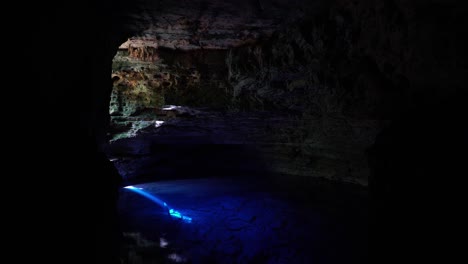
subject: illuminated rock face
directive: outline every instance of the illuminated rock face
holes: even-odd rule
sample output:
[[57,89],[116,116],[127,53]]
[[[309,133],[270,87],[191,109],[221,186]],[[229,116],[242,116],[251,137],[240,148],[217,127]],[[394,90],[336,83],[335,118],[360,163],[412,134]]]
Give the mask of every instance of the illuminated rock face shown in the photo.
[[155,109],[164,105],[163,88],[162,83],[170,80],[156,74],[160,71],[158,66],[150,62],[133,57],[140,55],[129,54],[121,55],[121,51],[114,57],[113,64],[113,71],[112,75],[113,83],[113,88],[111,96],[110,108],[109,112],[111,116],[117,115],[128,116],[134,115],[139,111],[149,108]]
[[[155,49],[150,58],[144,57],[151,53],[144,50],[153,49],[151,46],[142,46],[134,50],[120,49],[113,60],[113,88],[111,99],[110,112],[111,116],[133,116],[144,110],[157,110],[166,104],[188,105],[188,106],[221,108],[226,107],[230,96],[227,79],[227,68],[225,62],[225,51],[198,51],[180,52],[168,50],[159,50]],[[141,56],[142,50],[146,55]]]

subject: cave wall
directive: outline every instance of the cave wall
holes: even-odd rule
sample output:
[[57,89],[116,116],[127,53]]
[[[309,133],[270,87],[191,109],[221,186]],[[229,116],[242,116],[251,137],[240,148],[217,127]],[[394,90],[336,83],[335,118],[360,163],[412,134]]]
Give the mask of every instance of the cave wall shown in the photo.
[[[234,94],[247,101],[254,107],[274,107],[293,111],[314,113],[318,115],[335,114],[348,118],[390,120],[397,118],[403,113],[425,101],[432,103],[454,95],[464,87],[466,79],[466,64],[462,58],[466,57],[465,43],[459,40],[461,22],[466,20],[464,11],[459,10],[453,2],[431,1],[424,4],[418,1],[409,2],[405,1],[335,1],[328,11],[319,15],[310,16],[306,15],[257,45],[233,50],[228,56],[229,79],[234,89]],[[443,21],[443,25],[436,24]]]
[[264,150],[271,153],[278,170],[288,175],[317,176],[343,181],[366,183],[371,173],[368,161],[369,151],[374,144],[377,136],[394,122],[412,116],[414,122],[438,108],[450,108],[448,101],[461,104],[456,98],[462,94],[467,80],[466,65],[461,58],[466,58],[466,50],[459,38],[462,21],[466,21],[466,11],[454,2],[433,1],[429,2],[385,1],[335,1],[326,12],[316,15],[307,14],[277,31],[270,37],[256,44],[230,50],[227,59],[229,78],[234,97],[241,109],[274,109],[291,113],[298,121],[290,131],[291,141],[284,138],[279,142],[291,142],[294,146]]
[[[369,1],[336,1],[316,8],[306,8],[296,17],[292,16],[272,24],[247,28],[248,33],[257,37],[245,39],[245,34],[241,34],[235,46],[226,46],[233,38],[221,33],[228,29],[216,23],[222,24],[229,18],[212,14],[217,22],[206,24],[203,30],[206,46],[185,39],[195,27],[189,15],[183,19],[178,15],[168,18],[170,23],[153,17],[153,27],[140,33],[142,37],[157,34],[154,38],[163,49],[155,51],[158,55],[157,67],[143,69],[146,62],[136,60],[131,73],[140,77],[139,88],[127,89],[131,94],[126,96],[121,81],[114,82],[113,104],[123,97],[132,107],[123,116],[136,115],[139,110],[169,104],[217,108],[227,112],[272,111],[288,116],[280,129],[266,132],[259,123],[251,124],[257,132],[247,144],[256,144],[273,165],[274,172],[291,176],[312,176],[367,185],[371,173],[367,155],[378,134],[396,120],[417,108],[426,106],[454,96],[462,89],[466,79],[464,63],[458,55],[466,53],[461,43],[456,41],[459,33],[458,21],[465,17],[453,2],[441,2]],[[210,13],[211,5],[200,19],[203,23]],[[450,30],[435,24],[442,21]],[[125,65],[119,64],[115,69],[120,72]],[[432,12],[437,21],[428,21]],[[197,82],[186,82],[196,76]],[[217,43],[213,38],[216,31]],[[170,8],[179,10],[177,5]],[[271,16],[277,16],[272,10]]]

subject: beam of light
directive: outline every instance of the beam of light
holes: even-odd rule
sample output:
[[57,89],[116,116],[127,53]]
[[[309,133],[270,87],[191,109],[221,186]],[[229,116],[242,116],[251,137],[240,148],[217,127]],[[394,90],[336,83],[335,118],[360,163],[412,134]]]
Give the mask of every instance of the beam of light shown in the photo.
[[127,186],[123,188],[130,190],[143,196],[154,202],[162,207],[166,208],[168,212],[172,217],[177,218],[189,223],[192,221],[192,218],[183,215],[179,212],[169,207],[167,203],[149,193],[145,191],[143,191],[143,188],[140,188],[132,186]]
[[156,197],[142,190],[142,188],[138,188],[133,186],[126,186],[125,189],[128,189],[141,195],[145,197],[163,207],[167,207],[167,204],[163,201]]

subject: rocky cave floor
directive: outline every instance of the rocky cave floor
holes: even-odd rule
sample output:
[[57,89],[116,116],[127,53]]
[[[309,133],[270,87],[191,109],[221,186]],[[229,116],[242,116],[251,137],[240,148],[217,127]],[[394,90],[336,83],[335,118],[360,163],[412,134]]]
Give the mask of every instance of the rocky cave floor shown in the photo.
[[[368,227],[369,223],[367,188],[351,184],[339,184],[324,180],[273,174],[267,168],[271,165],[256,153],[252,143],[268,131],[280,129],[290,119],[264,113],[246,115],[241,113],[232,114],[229,118],[219,113],[204,114],[179,108],[173,118],[166,118],[164,123],[146,120],[146,126],[129,137],[116,140],[109,145],[108,154],[123,177],[125,185],[131,185],[146,194],[139,193],[123,187],[120,192],[119,209],[122,233],[124,237],[122,261],[129,264],[152,263],[367,263],[368,249]],[[252,127],[247,123],[261,123]]]

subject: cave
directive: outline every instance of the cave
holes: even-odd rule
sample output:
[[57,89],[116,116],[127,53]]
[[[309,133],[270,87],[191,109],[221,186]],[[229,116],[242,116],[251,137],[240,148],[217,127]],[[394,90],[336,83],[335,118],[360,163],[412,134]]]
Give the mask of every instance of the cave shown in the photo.
[[52,193],[41,201],[46,222],[37,237],[51,237],[55,242],[42,251],[48,261],[92,263],[388,263],[448,256],[442,249],[447,233],[457,232],[455,225],[437,217],[455,222],[452,208],[463,192],[457,180],[462,173],[467,132],[463,112],[468,72],[466,41],[461,38],[468,15],[463,1],[430,1],[276,0],[112,1],[102,0],[94,2],[71,1],[60,5],[44,4],[39,29],[41,97],[39,109],[51,116],[41,117],[40,146],[33,148],[41,166],[33,169],[45,171],[48,176],[30,180],[37,190],[42,185]]

